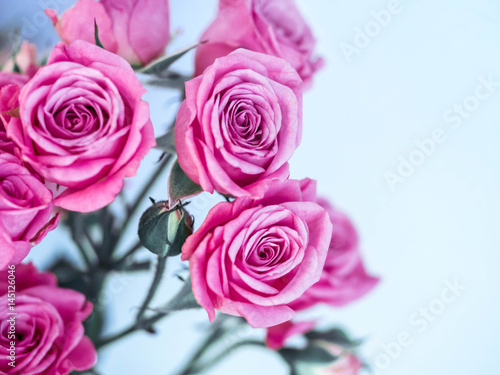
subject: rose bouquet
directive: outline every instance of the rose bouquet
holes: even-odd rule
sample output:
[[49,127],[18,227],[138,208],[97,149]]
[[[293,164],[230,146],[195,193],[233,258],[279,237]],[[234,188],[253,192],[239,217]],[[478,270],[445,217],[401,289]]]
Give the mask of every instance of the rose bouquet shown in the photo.
[[[302,93],[311,87],[314,74],[324,63],[314,55],[314,36],[292,0],[220,0],[217,17],[195,44],[175,54],[164,54],[170,37],[168,0],[78,0],[74,6],[60,15],[54,9],[45,10],[61,39],[42,64],[30,43],[14,43],[12,54],[0,73],[0,273],[2,289],[0,348],[0,374],[63,375],[73,371],[95,373],[99,370],[98,350],[138,331],[155,333],[156,322],[187,309],[205,308],[210,323],[207,336],[179,374],[201,373],[233,351],[217,349],[217,344],[241,325],[265,330],[265,337],[237,340],[231,349],[253,344],[276,352],[288,365],[292,374],[357,374],[363,365],[356,352],[358,342],[336,327],[317,328],[317,321],[299,317],[319,304],[340,307],[370,292],[379,280],[366,272],[359,250],[357,232],[350,220],[327,200],[316,196],[316,181],[291,179],[288,162],[302,138]],[[114,272],[151,272],[151,285],[127,327],[109,336],[102,332],[107,312],[101,298],[110,276]],[[83,262],[59,259],[47,272],[41,272],[32,264],[21,264],[31,250],[52,230],[68,232]],[[171,125],[164,133],[153,127],[147,102],[141,99],[150,85],[178,91],[183,100]],[[173,298],[158,306],[152,304],[165,273],[168,258],[179,257],[190,266],[181,278],[183,284]],[[124,180],[135,176],[142,159],[155,147],[162,153],[159,162],[133,201],[129,202]],[[222,200],[211,208],[205,217],[192,217],[189,206],[201,194],[219,194]],[[173,63],[193,49],[195,54],[194,76],[186,77],[173,70]],[[124,232],[137,231],[137,241],[126,251],[119,251]],[[149,261],[136,261],[136,255],[147,250],[154,254],[156,267]],[[148,197],[154,183],[165,185],[165,196]],[[150,200],[150,207],[135,221],[140,206]],[[160,179],[167,170],[169,179]]]

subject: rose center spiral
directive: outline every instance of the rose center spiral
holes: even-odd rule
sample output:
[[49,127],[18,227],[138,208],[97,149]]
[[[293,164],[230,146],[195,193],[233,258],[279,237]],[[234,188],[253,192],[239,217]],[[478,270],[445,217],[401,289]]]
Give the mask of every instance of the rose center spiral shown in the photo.
[[13,181],[10,179],[0,179],[0,189],[1,189],[5,192],[7,196],[14,198],[18,200],[23,200],[27,198],[28,191],[27,187],[23,184],[17,184]]
[[283,255],[284,245],[284,240],[281,238],[273,236],[263,236],[260,240],[255,246],[254,250],[248,254],[247,261],[249,265],[258,267],[261,266],[271,266],[279,263]]
[[259,145],[262,139],[261,117],[249,100],[241,99],[230,104],[228,110],[229,119],[228,128],[232,138],[236,144],[245,147]]

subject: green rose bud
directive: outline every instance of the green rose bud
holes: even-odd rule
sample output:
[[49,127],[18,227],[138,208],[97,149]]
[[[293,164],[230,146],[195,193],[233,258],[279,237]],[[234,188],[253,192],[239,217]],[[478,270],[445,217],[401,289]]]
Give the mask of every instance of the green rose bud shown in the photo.
[[331,356],[330,360],[325,356],[319,356],[316,354],[309,358],[299,358],[294,363],[294,375],[356,375],[360,373],[363,364],[359,358],[352,352],[340,346],[325,342],[321,343],[317,342],[316,351],[320,348]]
[[181,204],[170,210],[168,200],[155,203],[143,213],[139,223],[138,235],[143,246],[155,254],[162,256],[175,256],[181,253],[182,246],[188,236],[192,234],[193,230],[193,219]]

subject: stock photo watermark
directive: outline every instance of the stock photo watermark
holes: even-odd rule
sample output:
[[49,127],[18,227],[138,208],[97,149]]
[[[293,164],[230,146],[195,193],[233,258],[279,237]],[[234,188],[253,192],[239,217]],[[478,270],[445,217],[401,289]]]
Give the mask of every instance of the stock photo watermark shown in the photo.
[[8,265],[7,288],[7,328],[7,339],[10,340],[8,343],[9,348],[7,358],[8,362],[8,366],[14,368],[16,365],[16,346],[17,342],[16,329],[16,319],[17,315],[16,308],[16,274],[15,276],[16,269],[15,265]]
[[444,280],[444,287],[438,295],[427,303],[421,306],[413,313],[408,317],[407,321],[410,328],[399,333],[394,340],[387,342],[381,342],[378,349],[375,354],[371,356],[371,364],[374,371],[375,375],[380,375],[390,368],[394,361],[402,355],[406,348],[410,347],[417,339],[418,335],[426,332],[431,325],[436,322],[439,318],[462,294],[467,288],[456,278],[452,281],[448,280]]
[[397,159],[397,166],[391,170],[387,170],[384,174],[385,181],[392,192],[396,191],[397,187],[407,181],[436,151],[439,145],[443,144],[450,138],[451,132],[460,129],[464,123],[475,112],[480,109],[482,104],[494,95],[500,86],[500,80],[496,80],[491,74],[487,77],[481,76],[477,77],[477,85],[473,94],[468,95],[462,100],[446,110],[442,116],[443,125],[434,128],[426,138],[414,140],[414,149],[405,155],[399,155]]
[[339,44],[341,50],[344,57],[349,64],[352,60],[352,56],[361,54],[367,47],[371,45],[372,41],[380,35],[393,21],[394,17],[402,13],[404,9],[403,4],[398,0],[391,0],[384,9],[370,12],[371,19],[362,26],[359,26],[354,29],[354,35],[352,40],[350,43],[343,41]]
[[51,22],[49,18],[45,13],[45,9],[50,9],[54,10],[58,13],[62,13],[66,8],[74,3],[74,0],[39,0],[35,3],[39,6],[39,10],[35,11],[28,17],[24,16],[20,18],[21,23],[19,31],[12,31],[8,33],[9,40],[17,40],[17,38],[26,39],[32,38],[38,34],[41,28],[45,27]]

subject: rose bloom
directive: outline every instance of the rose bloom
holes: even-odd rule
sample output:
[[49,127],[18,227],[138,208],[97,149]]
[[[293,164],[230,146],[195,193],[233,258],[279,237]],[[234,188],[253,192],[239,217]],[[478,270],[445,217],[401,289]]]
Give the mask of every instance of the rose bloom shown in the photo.
[[10,264],[18,264],[26,257],[33,246],[41,241],[49,231],[55,228],[58,223],[58,214],[51,219],[53,207],[52,200],[52,192],[46,188],[41,179],[21,164],[20,160],[11,154],[0,151],[0,271]]
[[363,365],[359,358],[351,352],[338,345],[324,342],[325,343],[320,343],[323,348],[329,351],[332,355],[339,356],[339,358],[333,362],[325,364],[323,363],[320,364],[312,362],[296,362],[295,370],[297,375],[357,375],[360,371]]
[[[313,344],[324,349],[334,356],[338,358],[331,363],[316,363],[312,361],[306,362],[297,360],[294,363],[295,374],[300,375],[357,375],[362,366],[361,361],[351,352],[341,346],[324,341],[318,341],[314,340]],[[287,340],[291,337],[304,334],[310,331],[315,325],[316,321],[307,321],[297,322],[289,321],[267,329],[266,343],[271,349],[278,350],[285,346]]]
[[0,74],[0,89],[1,89],[9,85],[16,85],[19,87],[21,87],[28,82],[29,78],[25,75],[23,74],[5,71],[1,71]]
[[220,0],[218,13],[217,17],[204,33],[199,40],[208,42],[197,47],[195,63],[197,75],[201,74],[216,58],[226,55],[238,48],[243,48],[283,58],[291,64],[298,72],[304,82],[304,88],[309,88],[312,83],[312,76],[323,64],[322,60],[313,57],[315,45],[315,40],[309,27],[302,17],[293,0]]
[[78,0],[73,8],[66,11],[59,20],[55,10],[46,9],[46,14],[50,17],[58,34],[67,45],[77,40],[84,40],[95,44],[94,23],[95,18],[99,29],[99,38],[105,49],[121,56],[132,64],[144,65],[163,54],[170,38],[169,29],[169,0]]
[[18,99],[20,90],[29,79],[26,75],[10,72],[1,71],[0,74],[0,150],[14,154],[15,152],[15,146],[14,144],[7,135],[5,126],[9,121],[11,116],[7,114],[19,107],[19,103]]
[[20,107],[20,118],[12,117],[7,127],[7,134],[19,147],[23,159],[47,181],[60,185],[59,194],[54,201],[57,206],[74,211],[87,212],[99,209],[112,202],[122,188],[124,177],[134,176],[141,160],[155,144],[153,127],[149,118],[149,106],[140,98],[145,91],[129,64],[122,58],[88,42],[76,41],[69,47],[59,43],[50,55],[47,65],[40,68],[36,74],[22,89],[19,97]]
[[287,340],[294,336],[301,335],[308,332],[312,330],[317,323],[314,321],[300,321],[296,322],[291,320],[280,324],[267,328],[266,337],[266,344],[270,349],[276,350],[280,349],[285,346]]
[[272,180],[285,180],[289,175],[288,160],[300,143],[302,124],[302,99],[301,80],[292,66],[282,59],[246,50],[240,49],[217,60],[203,74],[186,83],[186,97],[179,110],[175,126],[175,142],[180,166],[190,178],[208,192],[216,191],[235,196],[250,196],[256,199],[264,194],[267,184]]
[[[0,374],[19,375],[66,375],[73,371],[82,371],[92,368],[96,362],[96,352],[90,339],[84,335],[84,329],[82,323],[92,310],[92,304],[86,301],[84,295],[73,290],[58,288],[55,276],[49,273],[39,273],[32,264],[18,265],[14,270],[0,272],[0,289],[5,294],[1,296],[0,313],[1,328],[0,337]],[[12,336],[8,303],[8,293],[9,280],[15,280],[15,337]],[[15,367],[8,365],[11,361],[11,342],[15,342]]]
[[296,314],[289,305],[320,278],[331,236],[332,225],[325,210],[315,203],[315,182],[310,180],[288,180],[282,183],[277,182],[270,185],[266,194],[262,199],[254,200],[244,197],[231,202],[220,203],[213,207],[199,229],[187,239],[182,249],[182,260],[189,260],[193,291],[196,300],[208,313],[211,322],[215,316],[215,309],[227,314],[244,317],[250,325],[257,328],[273,326],[289,320]]
[[320,281],[307,290],[303,295],[291,304],[295,310],[303,310],[319,303],[324,303],[333,306],[341,306],[360,298],[374,288],[379,279],[368,274],[364,267],[358,245],[358,236],[356,230],[350,220],[342,213],[337,210],[325,199],[318,199],[318,203],[327,211],[333,225],[333,231],[330,246]]

